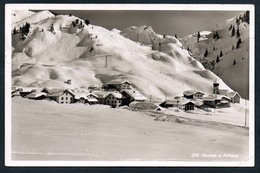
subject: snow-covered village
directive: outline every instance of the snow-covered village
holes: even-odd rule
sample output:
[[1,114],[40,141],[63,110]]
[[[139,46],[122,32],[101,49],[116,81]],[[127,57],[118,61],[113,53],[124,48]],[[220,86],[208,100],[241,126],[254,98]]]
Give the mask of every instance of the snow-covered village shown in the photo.
[[[240,162],[246,160],[249,156],[249,131],[250,125],[249,102],[249,11],[227,12],[226,18],[221,18],[209,29],[201,30],[195,29],[189,34],[178,34],[177,30],[171,34],[156,33],[154,29],[160,31],[158,27],[146,24],[135,26],[129,25],[125,28],[96,25],[94,19],[98,18],[95,12],[84,12],[49,10],[12,10],[12,18],[10,35],[11,41],[11,88],[8,94],[11,98],[11,159],[15,161],[64,161],[68,160],[77,161],[235,161]],[[130,16],[121,12],[123,16]]]

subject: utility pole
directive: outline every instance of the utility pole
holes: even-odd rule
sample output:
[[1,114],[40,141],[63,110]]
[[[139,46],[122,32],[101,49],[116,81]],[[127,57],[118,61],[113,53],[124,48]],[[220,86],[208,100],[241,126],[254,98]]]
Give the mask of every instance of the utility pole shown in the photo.
[[105,68],[107,68],[107,60],[108,56],[106,54],[105,59]]
[[178,106],[179,100],[177,98],[177,114],[178,112]]

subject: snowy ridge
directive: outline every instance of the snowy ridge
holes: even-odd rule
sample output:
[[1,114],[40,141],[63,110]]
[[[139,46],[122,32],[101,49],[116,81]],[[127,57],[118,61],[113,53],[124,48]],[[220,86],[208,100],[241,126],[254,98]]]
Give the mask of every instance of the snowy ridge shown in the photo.
[[[165,98],[165,94],[170,97],[182,94],[183,91],[191,89],[201,90],[206,93],[212,93],[212,82],[216,80],[220,83],[221,88],[231,90],[221,79],[211,72],[207,70],[184,49],[181,42],[173,36],[163,36],[155,33],[151,27],[145,25],[138,27],[130,27],[123,30],[119,34],[117,30],[110,31],[102,27],[93,25],[86,25],[81,19],[74,16],[62,15],[53,16],[51,12],[42,11],[25,18],[13,26],[17,27],[27,22],[31,23],[30,32],[24,41],[20,39],[19,33],[12,35],[12,44],[13,48],[12,63],[12,84],[16,86],[47,87],[78,88],[103,84],[112,79],[122,79],[129,80],[140,92],[146,96],[152,95],[152,98],[156,100]],[[72,23],[77,20],[83,23],[84,27],[77,24],[74,27]],[[63,82],[69,79],[73,80],[71,86]]]
[[[236,16],[233,18],[218,24],[213,28],[211,33],[204,35],[204,31],[200,32],[201,37],[199,42],[197,42],[197,33],[183,37],[181,41],[185,48],[190,50],[190,52],[198,61],[203,62],[208,66],[213,60],[215,63],[214,68],[209,66],[211,70],[223,80],[229,86],[234,90],[238,92],[244,98],[249,99],[249,30],[250,24],[239,19],[239,25],[236,20],[240,16]],[[239,27],[239,36],[242,41],[241,45],[237,49],[237,42],[238,40],[237,31]],[[220,39],[213,38],[215,33],[218,33]],[[235,32],[233,37],[232,34],[232,30],[231,26],[234,27]],[[208,53],[206,57],[205,56],[206,49]],[[219,61],[217,64],[217,57],[219,57]],[[220,56],[220,52],[222,52],[222,56]]]

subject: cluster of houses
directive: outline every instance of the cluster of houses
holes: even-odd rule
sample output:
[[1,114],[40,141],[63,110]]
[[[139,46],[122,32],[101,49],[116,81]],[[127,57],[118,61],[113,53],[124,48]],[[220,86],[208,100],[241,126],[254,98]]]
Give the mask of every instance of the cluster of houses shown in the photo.
[[230,92],[227,90],[223,89],[219,89],[219,83],[215,82],[213,82],[213,91],[211,95],[205,96],[204,92],[194,90],[190,90],[183,92],[183,96],[179,97],[175,97],[175,98],[170,100],[166,100],[160,104],[160,106],[165,108],[174,107],[181,109],[185,111],[190,110],[194,110],[194,107],[203,108],[219,108],[230,107],[230,103],[240,103],[240,95],[236,92]]
[[144,102],[146,99],[146,97],[142,95],[139,91],[133,88],[130,81],[125,80],[118,79],[112,80],[102,87],[89,87],[88,90],[82,90],[62,89],[54,88],[50,89],[46,88],[30,88],[12,87],[12,96],[19,96],[30,99],[39,100],[47,99],[48,100],[53,100],[60,104],[82,103],[91,105],[96,104],[102,104],[109,105],[112,107],[116,107],[125,105],[129,105],[132,101]]
[[[46,88],[26,88],[14,87],[12,91],[12,96],[19,96],[30,99],[39,100],[47,99],[48,100],[53,100],[60,104],[82,103],[91,105],[98,104],[110,105],[112,107],[117,107],[127,105],[128,107],[130,103],[135,101],[138,102],[143,102],[148,99],[132,86],[131,82],[124,80],[119,79],[115,79],[108,82],[101,87],[91,86],[86,90],[59,89],[55,88],[50,89]],[[164,108],[176,107],[177,108],[185,111],[190,110],[194,110],[194,107],[203,108],[219,108],[230,107],[230,103],[240,103],[240,95],[236,92],[230,92],[227,90],[219,89],[219,83],[215,82],[213,84],[213,91],[211,95],[206,96],[203,92],[194,90],[190,90],[183,92],[183,96],[173,98],[175,99],[166,100],[158,105]]]

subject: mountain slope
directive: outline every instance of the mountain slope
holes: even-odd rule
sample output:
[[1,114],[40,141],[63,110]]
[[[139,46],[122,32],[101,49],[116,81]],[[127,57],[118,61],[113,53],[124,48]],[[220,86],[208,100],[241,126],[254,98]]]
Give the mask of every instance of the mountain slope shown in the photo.
[[[188,51],[184,49],[177,38],[170,36],[162,36],[155,33],[151,27],[142,26],[138,27],[140,42],[130,40],[136,33],[132,33],[131,29],[120,31],[110,31],[104,28],[93,25],[86,25],[83,20],[74,16],[63,15],[51,16],[46,17],[47,12],[42,11],[32,15],[22,20],[24,22],[34,21],[30,25],[29,33],[23,41],[21,38],[21,33],[12,34],[12,44],[13,48],[12,63],[12,84],[22,86],[54,87],[73,88],[87,87],[94,84],[99,85],[103,84],[112,79],[117,78],[128,79],[142,93],[148,97],[151,96],[153,100],[164,99],[166,94],[168,98],[181,95],[183,91],[190,89],[197,89],[207,93],[212,93],[212,82],[218,79],[221,88],[231,89],[224,82],[209,70],[205,70],[203,66],[198,61],[191,57]],[[63,82],[69,79],[73,80],[71,86]],[[22,24],[21,21],[14,26]],[[105,60],[107,55],[107,66]],[[147,32],[143,32],[146,27]]]
[[[203,63],[206,68],[210,69],[224,81],[228,85],[234,90],[239,92],[240,95],[244,98],[249,98],[249,29],[250,25],[246,22],[241,19],[237,24],[239,17],[235,17],[222,23],[216,25],[216,27],[206,34],[201,34],[202,36],[199,42],[197,42],[197,33],[195,34],[189,35],[181,39],[181,41],[186,49],[189,49],[194,58]],[[238,49],[236,46],[239,37],[241,38],[242,42]],[[217,32],[220,38],[218,39],[213,37],[216,32]],[[232,32],[231,25],[233,26],[235,31],[232,37]],[[208,54],[205,58],[205,51],[208,50]],[[237,37],[237,31],[239,27],[239,35]],[[220,53],[222,50],[223,56],[220,57]],[[217,64],[217,57],[219,57],[219,61]]]

